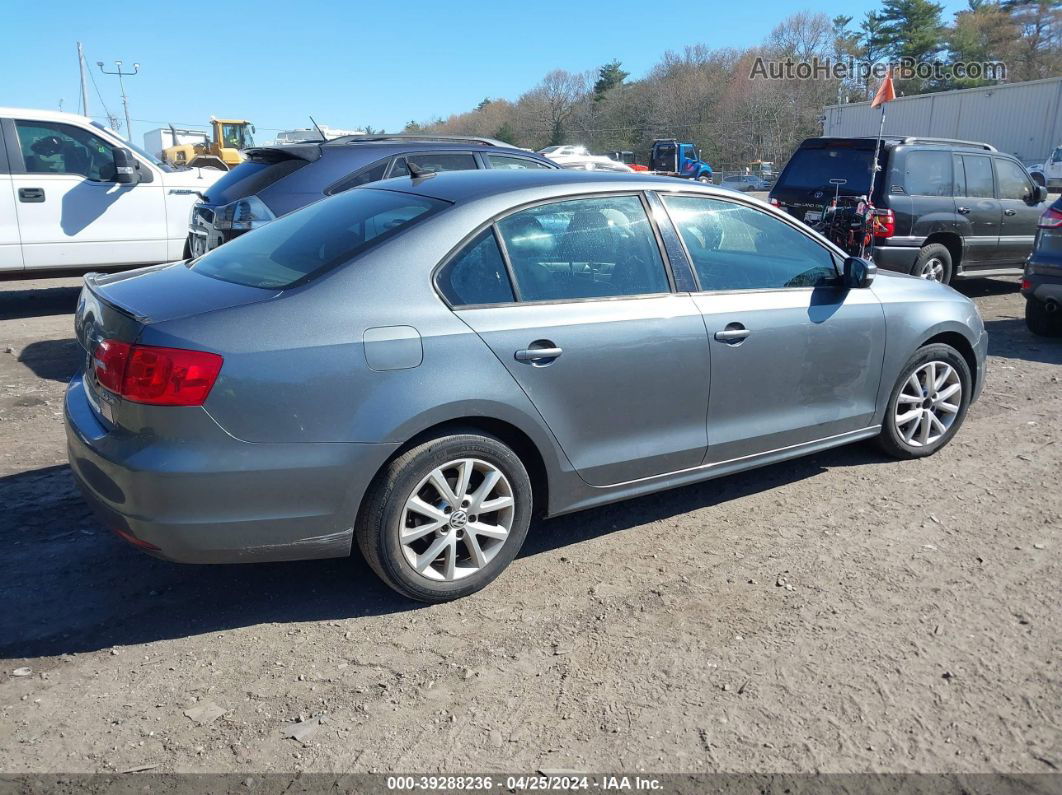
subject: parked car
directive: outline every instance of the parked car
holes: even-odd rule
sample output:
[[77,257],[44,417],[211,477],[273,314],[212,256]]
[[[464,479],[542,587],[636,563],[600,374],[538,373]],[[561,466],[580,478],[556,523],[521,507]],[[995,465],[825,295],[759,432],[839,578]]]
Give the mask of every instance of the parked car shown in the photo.
[[765,179],[757,175],[741,174],[724,176],[721,182],[721,186],[725,188],[742,192],[759,191],[770,191],[771,183]]
[[590,154],[585,146],[581,145],[553,145],[537,151],[538,154],[553,160],[557,158],[574,157],[584,157]]
[[953,289],[899,275],[876,275],[873,264],[843,254],[792,217],[743,195],[664,177],[544,170],[494,171],[387,180],[351,190],[293,213],[194,260],[115,275],[86,277],[74,324],[86,370],[72,379],[64,400],[70,464],[89,501],[122,538],[159,557],[200,563],[346,556],[355,541],[373,569],[393,588],[417,600],[440,601],[473,593],[495,578],[520,551],[533,513],[555,516],[872,438],[899,459],[930,455],[951,441],[983,385],[987,336],[974,304]]
[[373,181],[410,174],[410,164],[417,173],[453,170],[497,169],[555,169],[559,166],[545,158],[491,139],[447,136],[401,135],[356,135],[320,142],[253,148],[244,152],[247,159],[212,186],[191,211],[186,257],[197,257],[240,235],[314,201]]
[[198,193],[207,190],[224,173],[210,168],[175,171],[159,159],[84,116],[47,110],[0,107],[0,273],[145,265],[179,259],[185,247],[188,213]]
[[1062,189],[1062,144],[1055,147],[1045,161],[1029,166],[1029,172],[1037,184],[1045,186],[1050,190],[1057,190]]
[[[1038,220],[1046,206],[1046,189],[1035,184],[1022,164],[1012,156],[1000,153],[991,145],[946,139],[890,137],[883,139],[880,168],[871,202],[875,209],[871,255],[878,266],[946,283],[956,278],[1019,274],[1032,246]],[[812,138],[804,141],[785,167],[770,193],[770,201],[808,224],[817,221],[837,191],[842,198],[867,194],[876,138]]]
[[1044,212],[1040,219],[1033,251],[1026,264],[1020,291],[1026,300],[1025,318],[1028,327],[1034,334],[1050,337],[1062,336],[1062,197]]

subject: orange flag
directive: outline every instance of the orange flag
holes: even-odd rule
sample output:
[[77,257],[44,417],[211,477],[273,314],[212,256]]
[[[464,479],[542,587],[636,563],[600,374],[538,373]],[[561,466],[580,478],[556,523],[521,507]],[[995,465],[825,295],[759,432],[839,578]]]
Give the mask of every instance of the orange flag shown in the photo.
[[892,67],[890,66],[885,77],[880,85],[872,102],[871,107],[876,108],[885,103],[894,100],[896,97],[892,75]]

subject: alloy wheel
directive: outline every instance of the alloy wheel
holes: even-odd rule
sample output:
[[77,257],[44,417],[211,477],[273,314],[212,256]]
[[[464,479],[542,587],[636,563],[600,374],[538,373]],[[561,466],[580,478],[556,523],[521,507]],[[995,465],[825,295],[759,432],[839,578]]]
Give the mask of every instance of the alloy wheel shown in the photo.
[[911,373],[897,397],[894,413],[894,421],[897,431],[904,442],[912,447],[922,447],[933,444],[946,434],[953,424],[958,414],[962,398],[962,384],[956,369],[944,361],[932,361],[921,366]]
[[938,257],[930,257],[922,266],[919,275],[922,278],[930,281],[943,282],[945,274],[945,263]]
[[504,546],[513,525],[515,504],[513,488],[503,472],[496,466],[482,459],[464,458],[449,462],[432,470],[413,490],[404,507],[399,540],[405,561],[420,575],[433,580],[449,582],[465,578],[484,568]]

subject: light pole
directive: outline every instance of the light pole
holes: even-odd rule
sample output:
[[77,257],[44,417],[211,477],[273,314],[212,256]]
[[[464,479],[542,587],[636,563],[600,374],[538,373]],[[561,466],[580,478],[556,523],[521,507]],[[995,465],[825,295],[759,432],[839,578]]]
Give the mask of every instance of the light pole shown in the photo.
[[125,114],[126,128],[126,139],[131,141],[131,125],[129,115],[127,97],[124,88],[124,82],[122,78],[125,76],[132,76],[138,74],[139,68],[139,63],[133,63],[133,71],[129,72],[122,71],[122,60],[116,60],[115,64],[117,68],[115,71],[107,71],[102,61],[96,63],[104,74],[117,75],[119,79],[121,95]]

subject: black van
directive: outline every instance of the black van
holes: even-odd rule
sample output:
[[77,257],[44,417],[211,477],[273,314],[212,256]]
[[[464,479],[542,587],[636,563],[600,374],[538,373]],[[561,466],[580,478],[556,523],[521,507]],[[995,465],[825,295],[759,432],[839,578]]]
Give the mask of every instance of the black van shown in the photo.
[[[882,139],[878,173],[871,202],[876,209],[871,255],[877,266],[947,283],[953,278],[1020,274],[1033,245],[1038,220],[1046,207],[1047,190],[1036,184],[1019,161],[987,144],[946,139],[890,136]],[[818,137],[805,140],[790,159],[770,193],[770,202],[809,224],[818,220],[837,192],[842,198],[867,194],[877,138]]]

